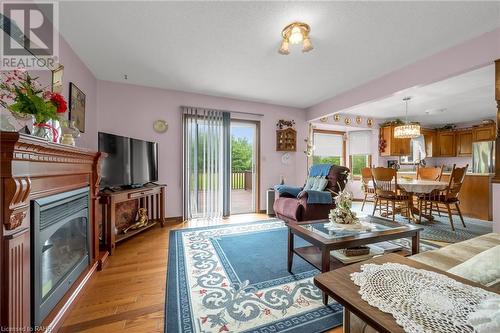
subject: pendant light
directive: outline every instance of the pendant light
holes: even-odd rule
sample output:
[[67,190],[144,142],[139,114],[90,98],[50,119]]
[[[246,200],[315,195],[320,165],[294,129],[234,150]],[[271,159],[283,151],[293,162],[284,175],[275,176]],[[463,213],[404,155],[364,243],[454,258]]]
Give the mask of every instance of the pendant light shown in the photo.
[[420,124],[416,123],[412,123],[408,121],[408,103],[411,99],[411,97],[406,97],[402,100],[405,102],[406,115],[405,118],[405,122],[401,125],[397,125],[394,129],[394,137],[397,138],[402,139],[406,139],[410,138],[410,139],[418,137],[421,135],[421,128]]

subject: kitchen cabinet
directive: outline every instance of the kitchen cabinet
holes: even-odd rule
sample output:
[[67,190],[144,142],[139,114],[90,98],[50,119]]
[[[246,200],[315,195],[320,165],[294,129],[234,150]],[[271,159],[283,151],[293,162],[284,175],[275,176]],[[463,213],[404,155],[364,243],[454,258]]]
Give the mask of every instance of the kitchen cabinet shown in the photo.
[[456,132],[450,131],[438,131],[437,133],[438,155],[438,156],[445,157],[452,157],[456,156],[455,133]]
[[411,139],[399,139],[394,137],[394,125],[390,125],[386,126],[380,128],[380,140],[385,140],[385,147],[383,151],[380,151],[380,156],[405,156],[410,155],[411,150],[410,146],[411,146]]
[[486,141],[492,141],[496,139],[496,131],[495,124],[487,124],[489,125],[485,125],[472,128],[472,136],[473,142]]
[[473,130],[462,130],[457,132],[456,133],[456,156],[464,157],[465,156],[471,156],[472,154]]

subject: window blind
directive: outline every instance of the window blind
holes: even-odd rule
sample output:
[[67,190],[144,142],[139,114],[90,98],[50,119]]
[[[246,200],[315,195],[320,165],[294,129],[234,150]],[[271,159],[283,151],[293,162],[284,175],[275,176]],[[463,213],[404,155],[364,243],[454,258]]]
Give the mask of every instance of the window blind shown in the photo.
[[343,136],[338,134],[314,133],[314,156],[328,157],[329,156],[343,156]]
[[350,155],[367,155],[371,154],[372,138],[372,132],[368,130],[364,131],[353,131],[348,133],[349,139],[349,147]]

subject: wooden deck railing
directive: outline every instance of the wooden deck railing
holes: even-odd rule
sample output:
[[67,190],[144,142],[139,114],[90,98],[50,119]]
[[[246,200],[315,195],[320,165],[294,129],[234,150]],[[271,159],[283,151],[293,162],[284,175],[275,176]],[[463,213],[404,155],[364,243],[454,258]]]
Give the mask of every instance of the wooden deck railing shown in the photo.
[[231,175],[231,184],[232,184],[231,188],[232,190],[241,189],[248,190],[252,189],[252,172],[250,171],[247,171],[243,172],[233,172]]

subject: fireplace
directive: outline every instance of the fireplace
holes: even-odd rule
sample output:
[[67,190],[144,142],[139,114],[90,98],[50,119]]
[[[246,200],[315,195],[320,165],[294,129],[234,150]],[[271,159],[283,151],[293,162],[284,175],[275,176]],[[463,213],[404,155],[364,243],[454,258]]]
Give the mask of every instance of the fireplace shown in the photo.
[[72,286],[74,282],[89,265],[91,256],[90,228],[89,219],[89,187],[83,188],[34,200],[31,204],[31,224],[32,236],[31,241],[32,275],[31,279],[32,305],[32,326],[39,326],[44,319]]

